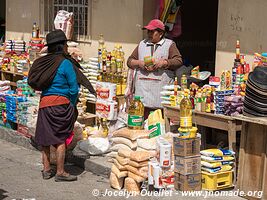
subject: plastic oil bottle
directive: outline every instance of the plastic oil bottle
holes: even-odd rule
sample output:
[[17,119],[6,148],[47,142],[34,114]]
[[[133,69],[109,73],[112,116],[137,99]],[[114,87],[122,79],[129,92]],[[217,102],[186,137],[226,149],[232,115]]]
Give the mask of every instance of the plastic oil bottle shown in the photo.
[[102,121],[101,124],[103,131],[103,137],[107,137],[109,132],[109,129],[107,123],[107,118],[104,118],[100,121]]
[[143,129],[144,115],[144,106],[142,102],[141,101],[141,97],[139,96],[135,96],[133,101],[130,104],[128,111],[128,128],[133,129],[139,129],[137,130]]
[[187,78],[185,74],[183,74],[181,78],[181,89],[182,91],[186,89],[187,89]]
[[191,129],[192,127],[192,104],[189,98],[189,91],[187,90],[185,90],[184,97],[181,101],[180,106],[180,127],[183,129]]

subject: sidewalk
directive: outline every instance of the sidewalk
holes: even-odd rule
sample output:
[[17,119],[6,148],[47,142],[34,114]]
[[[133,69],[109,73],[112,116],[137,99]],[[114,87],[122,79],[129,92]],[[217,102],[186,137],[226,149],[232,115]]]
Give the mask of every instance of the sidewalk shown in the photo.
[[[41,155],[39,151],[32,147],[30,139],[23,136],[18,135],[16,131],[0,127],[0,172],[0,200],[3,195],[7,191],[18,198],[25,197],[30,199],[33,198],[39,199],[45,196],[52,200],[61,197],[60,199],[78,199],[91,199],[125,199],[126,194],[121,191],[114,190],[110,188],[108,177],[110,172],[111,164],[107,162],[105,157],[100,157],[92,156],[86,159],[82,156],[75,156],[69,153],[66,157],[67,159],[67,167],[69,167],[75,171],[82,181],[75,182],[74,184],[68,183],[62,183],[62,187],[52,180],[48,180],[49,184],[44,188],[43,182],[41,178],[40,171],[42,168],[41,159]],[[143,194],[143,196],[139,196],[134,199],[161,199],[161,200],[177,198],[192,200],[197,200],[204,199],[205,192],[204,190],[202,196],[188,194],[174,193],[171,197],[166,194]],[[211,196],[206,199],[216,199],[221,200],[225,199],[232,200],[242,200],[243,198],[235,196],[226,197],[224,196]],[[73,187],[74,191],[68,192],[65,186]],[[49,193],[51,190],[51,194],[45,194],[45,190]],[[15,191],[8,189],[12,186]],[[37,187],[37,192],[32,190]],[[22,184],[24,180],[27,184]],[[25,187],[30,188],[25,191]],[[63,195],[62,191],[67,192]],[[80,166],[82,168],[74,167],[76,166]],[[55,187],[60,190],[53,189]],[[80,196],[76,193],[81,193]],[[21,175],[19,171],[23,172]],[[11,174],[13,177],[9,178]],[[56,193],[60,191],[59,195]],[[121,194],[125,196],[118,196]],[[9,143],[11,143],[17,144],[15,145]],[[96,194],[93,192],[99,192]],[[24,195],[22,196],[16,196],[18,195]],[[26,175],[26,180],[24,179]]]
[[[104,157],[96,156],[84,157],[83,155],[79,156],[74,156],[71,151],[67,152],[66,157],[67,162],[73,163],[78,166],[89,172],[92,172],[93,174],[108,178],[111,170],[111,163],[107,162],[107,159]],[[30,139],[18,134],[16,131],[2,127],[0,127],[0,139],[4,140],[11,143],[21,146],[28,149],[38,151],[36,148],[31,145],[31,141]]]
[[[124,190],[118,191],[111,188],[109,183],[109,179],[95,175],[80,168],[70,163],[66,163],[65,166],[66,171],[70,173],[78,176],[78,181],[72,182],[55,182],[53,178],[44,181],[41,176],[42,165],[41,160],[41,152],[30,150],[13,144],[0,139],[0,199],[11,200],[44,200],[42,199],[57,200],[61,199],[68,200],[87,200],[91,199],[94,200],[109,200],[111,199],[122,200],[126,198],[136,200],[170,200],[174,199],[195,200],[200,200],[205,198],[204,196],[194,195],[196,196],[188,195],[182,195],[181,193],[169,195],[171,193],[145,193],[133,198]],[[243,200],[239,197],[230,197],[214,196],[207,199],[225,200],[223,199],[234,200]]]

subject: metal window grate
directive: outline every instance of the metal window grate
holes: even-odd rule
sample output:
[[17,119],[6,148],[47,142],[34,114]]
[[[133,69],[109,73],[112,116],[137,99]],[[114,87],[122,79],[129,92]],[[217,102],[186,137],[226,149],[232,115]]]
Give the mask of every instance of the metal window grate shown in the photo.
[[51,20],[46,20],[44,21],[45,31],[51,31],[54,27],[54,26],[53,22],[56,15],[59,10],[65,10],[69,12],[73,12],[74,14],[74,36],[78,38],[82,37],[86,37],[88,35],[89,15],[88,10],[89,12],[89,1],[91,0],[45,0],[44,7],[44,19],[49,19]]

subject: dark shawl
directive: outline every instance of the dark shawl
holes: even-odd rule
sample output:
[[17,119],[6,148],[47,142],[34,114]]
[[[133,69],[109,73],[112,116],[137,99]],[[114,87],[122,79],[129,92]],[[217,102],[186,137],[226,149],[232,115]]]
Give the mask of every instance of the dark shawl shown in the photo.
[[28,84],[34,89],[40,91],[47,89],[51,84],[56,74],[57,70],[61,63],[64,59],[67,59],[72,62],[75,71],[78,84],[82,85],[90,91],[90,93],[94,94],[96,97],[96,93],[90,82],[86,77],[81,71],[82,68],[78,62],[69,55],[63,54],[65,53],[59,52],[61,53],[57,53],[49,54],[45,56],[41,57],[34,61],[34,62],[30,69],[28,77]]

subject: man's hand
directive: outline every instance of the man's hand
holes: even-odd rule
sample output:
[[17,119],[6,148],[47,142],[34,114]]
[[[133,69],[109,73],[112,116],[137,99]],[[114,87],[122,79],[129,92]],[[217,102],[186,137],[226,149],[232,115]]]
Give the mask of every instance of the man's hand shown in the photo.
[[167,60],[162,59],[157,61],[156,61],[154,66],[154,70],[159,69],[163,69],[167,67],[168,65],[168,64]]

